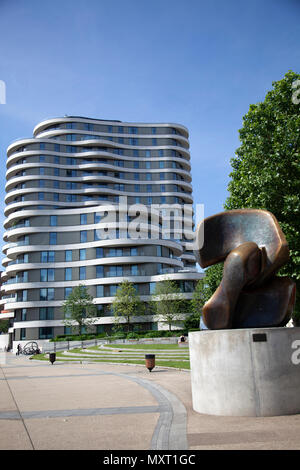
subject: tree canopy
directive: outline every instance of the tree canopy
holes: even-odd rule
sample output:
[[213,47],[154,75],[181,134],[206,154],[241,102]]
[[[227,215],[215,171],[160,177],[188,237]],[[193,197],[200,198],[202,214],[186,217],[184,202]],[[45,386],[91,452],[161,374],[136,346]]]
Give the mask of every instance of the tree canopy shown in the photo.
[[145,314],[145,306],[143,302],[141,302],[140,298],[133,284],[126,280],[120,284],[116,292],[115,298],[113,302],[113,310],[115,318],[115,322],[118,324],[121,317],[125,318],[127,325],[127,330],[129,330],[130,319],[134,316],[139,316]]
[[175,281],[169,280],[165,280],[157,283],[156,284],[154,293],[152,297],[153,307],[157,315],[161,317],[163,321],[167,322],[170,330],[172,329],[172,324],[176,323],[180,319],[180,315],[185,309],[185,304],[183,296],[180,290]]
[[68,297],[63,304],[64,318],[63,322],[65,326],[71,327],[74,329],[77,325],[78,329],[78,333],[81,334],[84,327],[89,327],[96,321],[97,313],[97,307],[93,302],[93,298],[88,292],[88,288],[80,284],[74,288]]
[[231,180],[228,187],[229,193],[224,208],[228,210],[243,208],[254,208],[267,210],[273,213],[277,219],[287,239],[290,250],[290,261],[278,274],[290,276],[297,283],[297,291],[296,316],[300,316],[300,249],[299,245],[300,233],[300,200],[299,196],[300,180],[300,102],[297,98],[300,75],[290,71],[280,80],[272,83],[273,89],[266,94],[265,101],[250,105],[249,111],[243,118],[243,126],[239,131],[241,145],[236,151],[236,156],[231,159],[232,170],[230,174]]

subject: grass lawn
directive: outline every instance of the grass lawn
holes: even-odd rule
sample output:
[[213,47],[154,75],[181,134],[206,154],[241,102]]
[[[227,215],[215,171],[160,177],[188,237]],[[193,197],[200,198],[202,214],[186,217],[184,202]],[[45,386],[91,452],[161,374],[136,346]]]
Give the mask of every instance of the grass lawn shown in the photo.
[[[81,348],[72,349],[69,352],[73,354],[78,354],[78,357],[65,355],[62,351],[56,353],[56,360],[59,361],[69,362],[71,363],[75,361],[83,362],[87,361],[91,362],[123,364],[136,364],[145,365],[145,359],[140,357],[126,357],[126,350],[136,350],[136,352],[142,354],[151,351],[163,352],[163,350],[167,350],[169,354],[164,358],[156,356],[156,366],[171,367],[182,369],[190,369],[189,357],[188,352],[188,348],[179,347],[176,343],[172,345],[168,344],[115,344],[105,345],[105,348],[117,349],[124,353],[124,357],[115,357],[109,353],[108,349],[103,349],[98,346],[92,346],[88,348],[86,352]],[[40,354],[32,357],[32,359],[50,362],[48,354]],[[99,355],[103,354],[103,358],[99,357],[93,357],[92,354],[88,354],[88,350],[98,351]],[[179,351],[185,355],[182,357],[176,357]],[[170,352],[174,352],[174,357],[170,357]]]

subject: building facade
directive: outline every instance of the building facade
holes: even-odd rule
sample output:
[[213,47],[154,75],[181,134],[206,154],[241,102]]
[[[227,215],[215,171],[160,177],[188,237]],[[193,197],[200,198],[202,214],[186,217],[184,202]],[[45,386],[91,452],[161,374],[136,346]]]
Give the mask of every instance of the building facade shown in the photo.
[[[14,341],[45,340],[68,332],[62,322],[63,317],[62,304],[73,288],[79,284],[87,286],[100,313],[94,326],[98,332],[109,331],[113,323],[112,303],[119,284],[126,279],[133,282],[142,300],[148,302],[157,282],[166,279],[176,280],[187,299],[191,297],[195,282],[203,276],[196,269],[195,257],[189,246],[193,230],[192,209],[193,204],[188,132],[184,126],[177,124],[130,123],[78,117],[65,117],[43,121],[35,127],[33,137],[16,141],[7,148],[7,160],[4,235],[2,286],[2,318],[11,318],[10,333]],[[150,315],[135,319],[142,329],[157,328],[157,321]],[[182,230],[182,207],[190,216],[187,230]]]

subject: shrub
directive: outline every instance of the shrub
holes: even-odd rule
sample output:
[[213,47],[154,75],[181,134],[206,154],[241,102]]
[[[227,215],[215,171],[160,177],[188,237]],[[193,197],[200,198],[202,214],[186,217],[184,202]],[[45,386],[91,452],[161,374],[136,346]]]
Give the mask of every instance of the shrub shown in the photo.
[[126,337],[128,339],[139,339],[140,336],[136,333],[132,332],[130,333],[128,333]]

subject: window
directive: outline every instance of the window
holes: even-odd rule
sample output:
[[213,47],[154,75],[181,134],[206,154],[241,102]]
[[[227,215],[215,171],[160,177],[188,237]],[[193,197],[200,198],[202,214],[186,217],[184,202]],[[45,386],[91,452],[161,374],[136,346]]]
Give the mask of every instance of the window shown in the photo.
[[25,328],[21,328],[20,335],[20,340],[25,340],[26,338],[26,330]]
[[134,168],[139,169],[139,161],[134,161]]
[[57,233],[55,232],[50,232],[49,235],[49,244],[52,245],[57,243]]
[[72,287],[66,287],[65,290],[65,299],[67,299],[69,295],[70,295],[72,291]]
[[43,263],[54,262],[55,258],[55,256],[54,251],[42,251],[40,255],[40,259],[41,263]]
[[160,185],[160,188],[161,192],[165,192],[166,190],[166,186],[164,185]]
[[80,242],[82,243],[87,242],[87,231],[85,230],[83,231],[81,231],[80,234]]
[[151,167],[151,163],[152,162],[148,161],[146,163],[146,169],[150,169]]
[[135,173],[134,175],[134,179],[137,180],[139,180],[139,173]]
[[96,212],[98,213],[94,213],[94,224],[96,224],[100,222],[101,222],[102,214],[103,213]]
[[121,126],[119,126],[118,129],[118,133],[123,133],[124,132],[124,128]]
[[154,138],[152,140],[152,145],[157,145],[157,140],[158,139]]
[[53,301],[54,299],[54,288],[44,288],[40,289],[40,301]]
[[157,248],[157,256],[161,257],[162,255],[162,249],[161,245],[158,245]]
[[40,143],[40,150],[45,150],[45,143]]
[[103,258],[103,248],[99,247],[97,247],[96,250],[96,258]]
[[122,276],[123,274],[123,267],[121,266],[110,266],[108,271],[107,274],[109,277],[113,277]]
[[86,278],[86,268],[87,267],[83,266],[79,268],[79,279],[81,280],[85,280]]
[[72,261],[72,250],[66,250],[65,253],[65,261]]
[[135,248],[131,248],[130,251],[130,255],[132,256],[136,256],[138,255],[138,251],[137,248],[133,247]]
[[53,158],[54,164],[60,164],[60,157],[58,156],[54,156]]
[[57,226],[57,216],[55,215],[51,215],[50,218],[50,226]]
[[65,268],[65,280],[67,281],[71,281],[72,279],[72,268]]
[[147,188],[147,192],[152,192],[152,185],[149,185],[148,183]]
[[136,265],[132,265],[131,268],[131,275],[135,276],[138,275],[138,266]]
[[152,134],[156,134],[156,129],[157,128],[153,127],[151,129]]
[[136,138],[129,138],[129,144],[132,145],[138,145],[138,139]]
[[136,184],[135,186],[134,184],[134,188],[135,192],[139,192],[140,190],[140,186]]
[[59,201],[59,193],[53,193],[53,201]]
[[45,175],[45,168],[44,167],[40,167],[39,170],[39,174],[41,175]]
[[54,151],[56,152],[60,152],[60,145],[58,144],[54,144]]
[[47,282],[54,281],[54,269],[52,268],[48,268],[50,269],[41,269],[40,272],[40,281],[43,282]]
[[146,150],[145,152],[145,156],[148,157],[152,156],[151,155],[151,151],[150,150]]
[[150,282],[149,284],[150,294],[154,294],[155,290],[155,287],[156,283],[154,282]]
[[159,149],[158,155],[159,153],[159,157],[163,157],[164,153],[165,152],[161,149],[160,151]]
[[164,180],[165,178],[165,173],[160,173],[160,180]]
[[79,258],[82,262],[82,260],[86,260],[86,249],[80,249],[79,252]]
[[115,296],[116,294],[116,290],[117,292],[118,285],[110,285],[109,288],[109,292],[110,296]]
[[100,240],[101,240],[100,234],[101,236],[100,230],[96,229],[94,229],[94,239],[95,241]]
[[98,298],[103,297],[104,297],[104,286],[102,285],[97,285],[96,288],[96,295]]
[[39,330],[39,339],[48,339],[53,338],[53,327],[40,327]]
[[103,266],[99,265],[101,266],[96,266],[96,277],[99,278],[100,278],[104,277],[104,273]]
[[21,321],[26,321],[27,317],[27,310],[28,309],[24,308],[22,309],[21,310]]
[[61,183],[57,180],[56,180],[54,181],[53,182],[53,188],[58,189],[59,189],[60,185],[59,183]]
[[152,174],[150,173],[146,173],[146,179],[147,181],[151,181],[152,179]]
[[159,164],[159,168],[163,169],[164,168],[164,164],[165,162],[164,161],[160,161]]
[[45,193],[43,192],[39,192],[38,195],[38,200],[44,200],[45,198]]
[[39,310],[39,320],[53,320],[54,318],[54,307],[40,307]]
[[135,157],[139,157],[139,150],[135,149],[134,151],[133,149],[133,156]]
[[166,202],[166,197],[165,196],[161,196],[160,200],[161,204],[165,204]]
[[147,204],[150,204],[148,205],[152,204],[152,197],[150,196],[148,196],[147,200]]
[[138,130],[137,127],[129,127],[129,133],[132,134],[137,134]]
[[80,224],[83,225],[87,225],[87,214],[81,214],[80,217]]
[[59,176],[59,169],[58,168],[54,168],[54,173],[53,171],[54,175],[55,176]]

